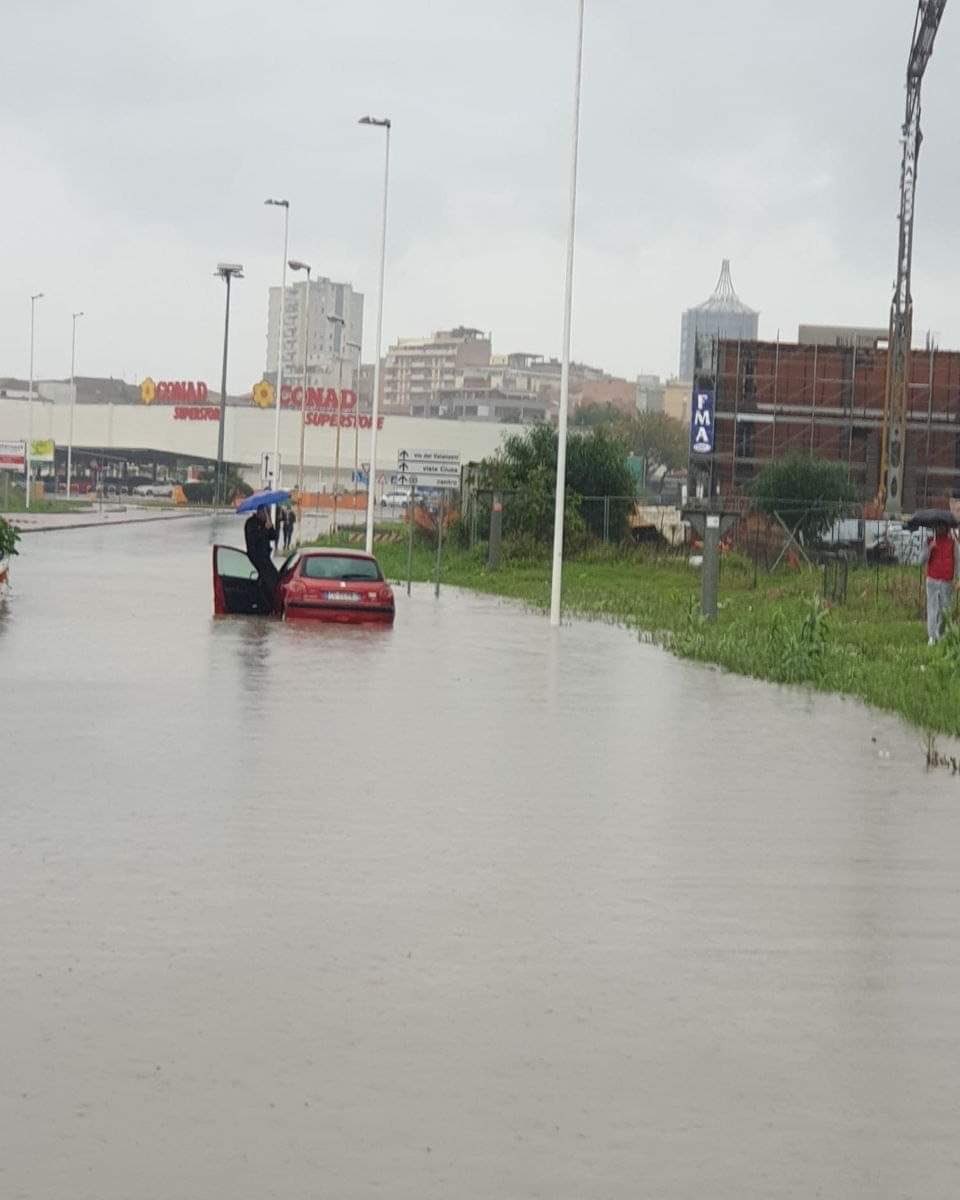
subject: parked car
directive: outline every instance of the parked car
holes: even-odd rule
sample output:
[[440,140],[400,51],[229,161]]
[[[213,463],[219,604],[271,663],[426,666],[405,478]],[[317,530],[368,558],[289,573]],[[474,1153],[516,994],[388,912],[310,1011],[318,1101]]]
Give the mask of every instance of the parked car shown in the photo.
[[392,490],[384,493],[381,499],[381,505],[385,507],[405,507],[409,502],[410,498],[410,494],[409,490]]
[[[395,614],[394,594],[375,557],[360,551],[330,547],[309,549],[292,553],[281,569],[273,613],[285,619],[305,619],[333,622],[392,624]],[[270,615],[256,568],[245,552],[235,548],[217,545],[213,549],[214,612],[218,615]]]
[[150,497],[161,497],[168,498],[172,496],[173,492],[173,484],[158,482],[157,483],[143,484],[136,486],[133,490],[133,494],[137,496]]

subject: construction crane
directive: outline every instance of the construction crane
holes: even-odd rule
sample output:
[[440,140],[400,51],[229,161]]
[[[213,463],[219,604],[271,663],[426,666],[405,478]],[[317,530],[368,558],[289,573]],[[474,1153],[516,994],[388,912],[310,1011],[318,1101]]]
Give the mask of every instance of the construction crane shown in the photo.
[[913,311],[911,284],[917,167],[922,138],[921,125],[921,85],[934,45],[947,0],[919,0],[907,72],[906,116],[902,130],[903,146],[897,280],[890,315],[888,360],[882,430],[879,498],[886,514],[898,515],[902,511]]

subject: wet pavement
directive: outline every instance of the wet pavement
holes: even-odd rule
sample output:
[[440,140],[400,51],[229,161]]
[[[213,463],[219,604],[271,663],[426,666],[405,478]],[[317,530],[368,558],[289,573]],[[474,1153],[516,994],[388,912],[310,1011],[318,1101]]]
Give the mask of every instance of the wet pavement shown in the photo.
[[[943,1198],[960,1193],[960,783],[924,770],[920,735],[849,702],[768,687],[677,662],[614,627],[580,624],[553,633],[544,619],[491,599],[421,588],[399,598],[395,629],[323,629],[211,616],[210,521],[185,521],[26,538],[0,618],[4,758],[0,799],[0,1194],[7,1200],[565,1198]],[[218,539],[240,543],[240,522],[225,517]]]

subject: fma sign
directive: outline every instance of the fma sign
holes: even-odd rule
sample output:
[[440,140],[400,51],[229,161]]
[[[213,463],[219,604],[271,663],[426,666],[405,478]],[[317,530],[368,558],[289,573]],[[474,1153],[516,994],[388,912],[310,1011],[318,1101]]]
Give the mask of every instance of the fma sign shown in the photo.
[[715,393],[711,390],[694,392],[692,400],[691,435],[691,453],[699,455],[709,454],[714,451],[715,435]]

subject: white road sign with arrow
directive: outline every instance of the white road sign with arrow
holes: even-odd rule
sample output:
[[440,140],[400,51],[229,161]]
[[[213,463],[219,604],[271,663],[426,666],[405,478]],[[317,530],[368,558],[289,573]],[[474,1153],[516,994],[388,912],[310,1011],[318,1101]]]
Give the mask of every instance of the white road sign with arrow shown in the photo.
[[460,453],[425,449],[401,449],[398,453],[398,473],[397,482],[402,483],[414,475],[419,486],[429,488],[458,489],[460,485]]

